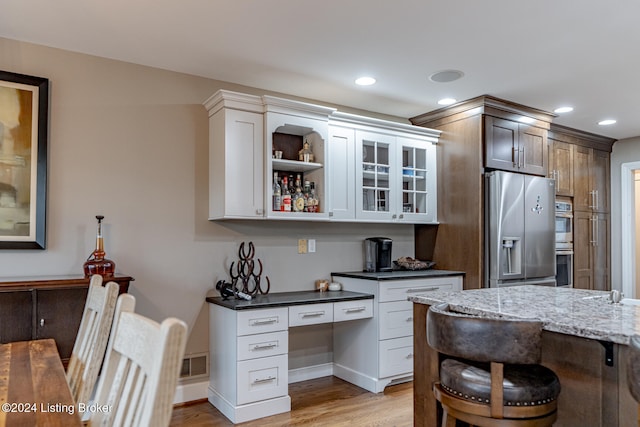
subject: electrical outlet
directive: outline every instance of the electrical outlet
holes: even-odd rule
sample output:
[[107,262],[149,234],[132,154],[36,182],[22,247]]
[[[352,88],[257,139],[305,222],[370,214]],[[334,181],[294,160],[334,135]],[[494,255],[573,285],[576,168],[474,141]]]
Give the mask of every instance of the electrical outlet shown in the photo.
[[299,239],[298,242],[298,253],[301,254],[306,254],[307,252],[307,240],[305,239]]
[[315,253],[316,251],[316,240],[314,239],[309,239],[308,242],[308,252],[311,253]]

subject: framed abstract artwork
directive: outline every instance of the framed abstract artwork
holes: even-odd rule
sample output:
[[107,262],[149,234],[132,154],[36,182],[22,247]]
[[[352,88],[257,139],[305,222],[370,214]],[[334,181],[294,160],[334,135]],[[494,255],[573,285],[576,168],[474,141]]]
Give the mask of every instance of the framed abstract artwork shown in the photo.
[[47,170],[48,118],[49,102],[49,80],[44,78],[0,71],[0,249],[46,249],[46,208]]

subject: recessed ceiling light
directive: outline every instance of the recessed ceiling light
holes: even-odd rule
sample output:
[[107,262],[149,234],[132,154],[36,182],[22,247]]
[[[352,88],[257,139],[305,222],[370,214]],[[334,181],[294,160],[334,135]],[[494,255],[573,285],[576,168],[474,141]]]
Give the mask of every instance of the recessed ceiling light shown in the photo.
[[445,83],[457,80],[464,76],[464,72],[457,70],[444,70],[435,73],[429,76],[430,80],[437,83]]
[[453,98],[444,98],[442,99],[441,99],[437,102],[439,105],[443,105],[448,106],[446,105],[451,105],[457,102],[457,100]]
[[607,125],[611,125],[616,123],[616,120],[612,119],[605,119],[607,120],[603,120],[599,122],[598,121],[598,125],[606,126]]
[[565,106],[564,107],[560,107],[555,109],[554,112],[559,114],[566,113],[573,111],[573,107]]
[[355,80],[355,82],[357,85],[366,86],[373,85],[376,81],[376,79],[372,77],[364,76]]

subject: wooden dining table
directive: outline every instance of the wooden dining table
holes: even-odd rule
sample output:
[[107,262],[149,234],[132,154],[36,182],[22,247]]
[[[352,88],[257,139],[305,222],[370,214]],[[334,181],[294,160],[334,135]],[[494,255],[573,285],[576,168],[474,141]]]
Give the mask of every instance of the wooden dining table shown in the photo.
[[65,376],[65,372],[54,339],[48,339],[37,340],[16,342],[0,344],[0,427],[42,426],[55,427],[70,427],[82,425],[80,416],[77,411]]

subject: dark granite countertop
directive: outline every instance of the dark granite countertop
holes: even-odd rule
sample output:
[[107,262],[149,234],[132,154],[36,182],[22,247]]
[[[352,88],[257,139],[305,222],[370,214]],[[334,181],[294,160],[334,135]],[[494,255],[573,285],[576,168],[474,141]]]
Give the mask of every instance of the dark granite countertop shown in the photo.
[[373,299],[374,295],[347,291],[327,291],[323,292],[315,291],[298,291],[296,292],[291,292],[273,293],[265,295],[258,295],[249,301],[232,298],[225,300],[221,297],[207,297],[206,301],[210,303],[218,305],[234,310],[240,310],[275,307],[300,305],[326,303],[354,300]]
[[364,272],[360,271],[346,272],[332,272],[330,276],[339,277],[344,277],[377,281],[392,280],[402,280],[428,278],[465,275],[465,273],[460,271],[439,270],[433,269],[428,269],[426,270],[395,270],[388,272]]

